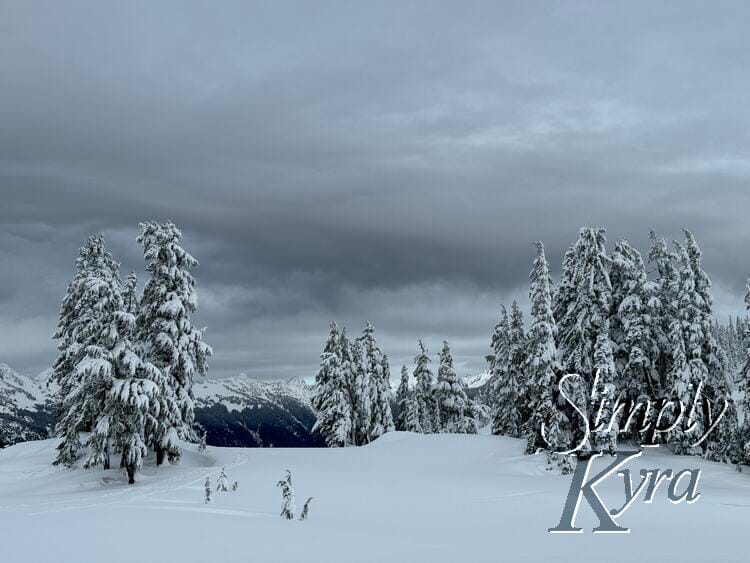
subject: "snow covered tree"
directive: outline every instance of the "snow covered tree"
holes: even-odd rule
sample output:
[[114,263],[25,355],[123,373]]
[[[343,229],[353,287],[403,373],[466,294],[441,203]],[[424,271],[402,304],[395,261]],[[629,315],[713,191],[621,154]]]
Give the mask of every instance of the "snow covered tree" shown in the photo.
[[365,445],[368,441],[371,415],[368,372],[365,368],[362,350],[358,340],[349,341],[344,327],[340,335],[340,351],[342,376],[346,382],[351,410],[351,435],[349,443],[355,445]]
[[281,517],[288,520],[293,520],[295,513],[295,498],[291,474],[289,470],[287,470],[286,477],[277,483],[277,487],[280,487],[282,492],[282,502]]
[[[672,383],[673,397],[689,405],[691,401],[691,392],[708,376],[708,370],[701,356],[702,344],[704,338],[702,322],[700,322],[699,297],[695,289],[695,278],[686,249],[681,244],[674,242],[679,278],[677,298],[677,316],[672,323],[670,333],[673,355],[669,379]],[[673,440],[675,452],[681,454],[696,453],[689,445],[694,439],[680,431]],[[698,417],[695,435],[700,435],[703,429],[702,418]]]
[[487,385],[489,392],[489,402],[492,407],[496,405],[498,385],[504,378],[509,364],[509,324],[507,312],[505,307],[501,306],[500,313],[500,317],[494,328],[491,340],[491,347],[492,353],[486,356],[489,366],[488,370],[490,374]]
[[[593,430],[602,423],[607,427],[612,418],[612,401],[615,397],[615,388],[614,381],[616,374],[613,354],[609,338],[609,322],[605,318],[598,333],[594,354],[594,369],[596,385],[596,397],[592,402],[591,412],[596,413],[592,426]],[[614,456],[617,449],[617,435],[619,431],[619,426],[615,420],[611,432],[605,428],[600,431],[594,430],[591,434],[594,451],[604,452]],[[611,399],[606,401],[601,401],[602,396]]]
[[462,380],[458,376],[453,366],[453,360],[448,343],[444,341],[442,350],[439,357],[440,361],[437,381],[434,392],[440,415],[440,423],[439,432],[456,433],[468,433],[469,429],[466,418],[466,412],[468,408],[468,401]]
[[201,453],[205,452],[207,447],[207,432],[205,429],[201,434],[200,441],[198,447],[198,451]]
[[211,503],[211,490],[210,477],[206,477],[204,484],[205,504],[207,504]]
[[537,252],[530,275],[531,324],[527,337],[526,371],[527,375],[531,415],[524,429],[527,440],[526,453],[533,454],[539,449],[564,450],[570,442],[571,437],[568,426],[569,422],[560,408],[556,407],[556,398],[559,367],[555,343],[556,325],[552,310],[552,283],[543,245],[540,241],[536,243]]
[[659,343],[655,335],[659,329],[657,322],[659,314],[658,287],[656,283],[649,281],[641,255],[637,250],[623,240],[616,244],[612,257],[612,265],[610,278],[612,283],[612,313],[610,325],[610,339],[614,344],[613,351],[617,375],[615,381],[619,394],[635,402],[644,396],[655,398],[661,396],[661,378],[655,366],[659,355]]
[[165,453],[171,461],[179,459],[181,452],[179,440],[195,440],[194,423],[194,400],[192,387],[195,375],[205,375],[212,350],[203,340],[203,332],[192,325],[190,315],[196,310],[197,298],[194,279],[189,270],[198,266],[198,262],[180,246],[181,232],[172,222],[163,223],[149,222],[141,224],[141,235],[137,238],[143,247],[149,278],[144,288],[137,319],[137,339],[147,360],[161,370],[164,376],[161,381],[159,414],[154,428],[149,428],[148,441],[157,453],[157,465],[163,463]]
[[222,468],[220,475],[217,482],[217,491],[224,492],[228,492],[228,479],[225,473],[225,468]]
[[417,433],[423,433],[423,431],[420,420],[420,413],[418,404],[416,398],[412,396],[412,397],[406,400],[404,404],[404,425],[403,430],[405,431]]
[[409,385],[409,375],[407,367],[404,365],[401,370],[401,376],[400,383],[397,389],[396,396],[396,402],[398,410],[395,426],[397,430],[401,431],[405,430],[406,424],[406,402],[410,400],[412,394]]
[[61,306],[58,325],[54,338],[58,340],[59,354],[53,366],[52,378],[59,386],[55,399],[58,422],[56,426],[56,434],[62,438],[55,464],[71,465],[76,461],[81,445],[79,437],[81,432],[90,431],[100,408],[94,401],[104,401],[104,392],[100,389],[93,398],[81,389],[81,373],[77,367],[86,356],[88,347],[101,345],[107,335],[116,311],[122,308],[120,291],[119,266],[105,249],[103,235],[90,236],[80,251],[76,263],[76,274],[70,284]]
[[565,256],[560,290],[557,295],[555,308],[558,331],[557,344],[560,361],[564,372],[581,374],[590,389],[593,381],[595,360],[594,355],[595,344],[604,321],[609,318],[611,287],[609,276],[610,258],[606,251],[605,229],[598,227],[587,227],[580,230],[578,239],[571,250]]
[[321,433],[329,447],[343,447],[350,443],[352,428],[352,408],[349,395],[348,385],[341,367],[342,362],[341,353],[341,335],[335,322],[331,322],[329,336],[321,356],[320,367],[315,378],[315,386],[312,399],[312,405],[318,414],[313,430]]
[[309,506],[314,497],[308,497],[303,506],[303,508],[299,518],[299,520],[305,520],[308,518],[309,514]]
[[414,397],[418,415],[419,425],[424,433],[439,432],[439,415],[433,392],[433,375],[429,367],[430,360],[427,350],[421,340],[419,340],[420,353],[414,358],[415,366],[413,374],[415,381],[415,388]]
[[122,289],[123,311],[135,317],[138,313],[140,303],[137,291],[137,274],[132,270],[128,275]]
[[363,424],[359,431],[365,443],[377,438],[384,433],[393,430],[393,421],[390,405],[390,383],[385,379],[390,377],[390,373],[388,363],[377,344],[374,334],[374,326],[368,321],[362,335],[358,340],[361,357],[361,363],[363,374],[361,374],[361,390],[365,390],[369,396],[369,412],[370,416],[368,424]]
[[159,407],[159,390],[164,376],[155,366],[142,360],[130,340],[135,320],[132,314],[119,310],[113,317],[107,337],[100,346],[87,346],[87,355],[75,368],[80,375],[80,391],[87,399],[83,402],[92,402],[96,409],[95,422],[87,442],[89,454],[85,467],[103,465],[105,469],[109,468],[110,451],[121,454],[121,467],[126,470],[129,484],[134,484],[136,471],[140,469],[147,453],[146,436],[147,428],[154,426]]
[[[524,385],[526,381],[524,374],[524,359],[525,337],[523,326],[523,317],[515,299],[511,306],[511,314],[507,324],[507,340],[503,340],[502,336],[495,341],[500,353],[496,357],[494,368],[497,375],[495,382],[495,392],[496,396],[493,420],[493,434],[499,434],[519,437],[522,424],[521,409],[528,410],[524,402],[528,398]],[[505,325],[505,320],[501,316],[501,323]]]
[[[675,353],[672,347],[674,343],[672,325],[677,317],[679,281],[679,276],[676,269],[674,253],[670,251],[665,239],[657,237],[653,229],[650,233],[651,246],[648,255],[648,262],[655,268],[654,273],[655,295],[651,302],[651,337],[657,346],[654,352],[653,365],[654,380],[658,374],[658,387],[661,391],[656,398],[670,398],[673,384],[669,377],[678,370],[673,370],[672,363]],[[679,351],[675,354],[679,358]]]

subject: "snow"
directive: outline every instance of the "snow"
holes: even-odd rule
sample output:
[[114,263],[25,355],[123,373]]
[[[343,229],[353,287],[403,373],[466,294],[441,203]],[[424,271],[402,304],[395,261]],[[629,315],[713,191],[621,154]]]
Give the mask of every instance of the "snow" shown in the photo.
[[44,403],[46,390],[42,384],[34,379],[19,374],[4,364],[0,364],[0,413],[13,413],[17,410],[36,410],[36,405]]
[[303,380],[293,379],[287,382],[256,380],[244,374],[232,377],[221,379],[200,379],[194,383],[193,388],[197,406],[202,407],[209,407],[215,404],[222,404],[230,411],[241,411],[245,408],[252,408],[264,403],[271,403],[281,406],[280,401],[287,397],[308,405],[311,399],[311,389]]
[[[67,470],[51,466],[56,440],[23,443],[0,451],[0,529],[2,533],[2,560],[17,563],[51,561],[86,563],[119,562],[309,562],[316,563],[522,561],[642,561],[670,559],[685,561],[746,560],[743,545],[750,508],[750,473],[691,457],[677,457],[660,450],[648,450],[629,467],[637,479],[637,468],[701,468],[700,499],[692,504],[672,505],[661,488],[651,505],[638,501],[618,522],[631,528],[631,534],[591,534],[595,519],[583,500],[577,523],[585,529],[582,535],[549,535],[546,530],[558,524],[571,478],[546,472],[541,456],[523,456],[523,441],[486,435],[419,435],[397,432],[385,435],[367,447],[335,449],[250,449],[209,447],[204,455],[188,444],[180,464],[158,468],[148,459],[134,486],[127,486],[121,470]],[[276,484],[284,475],[290,469],[298,498],[314,497],[307,522],[280,519],[281,496]],[[237,492],[213,492],[211,505],[204,504],[203,482],[208,475],[214,484],[224,466],[229,482],[240,481]],[[598,488],[604,500],[613,504],[623,496],[622,480],[615,475]]]

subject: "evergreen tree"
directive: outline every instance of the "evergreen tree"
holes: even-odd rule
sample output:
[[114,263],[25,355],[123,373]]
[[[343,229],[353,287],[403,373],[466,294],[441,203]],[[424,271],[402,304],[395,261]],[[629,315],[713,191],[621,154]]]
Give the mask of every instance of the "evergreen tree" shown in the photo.
[[204,430],[201,435],[200,442],[199,441],[198,451],[201,453],[205,452],[207,447],[207,432],[208,431]]
[[536,243],[537,252],[530,276],[531,325],[527,336],[528,340],[526,362],[526,370],[528,374],[531,416],[525,430],[527,441],[526,453],[533,454],[539,449],[565,450],[570,442],[569,422],[561,410],[556,404],[556,400],[559,365],[557,361],[557,352],[555,344],[556,325],[552,310],[552,283],[543,245],[540,241]]
[[211,503],[211,489],[210,478],[206,477],[204,484],[205,504],[207,504]]
[[604,322],[609,316],[611,293],[609,274],[610,259],[606,251],[605,229],[599,227],[587,227],[580,230],[578,239],[571,251],[566,254],[560,291],[557,297],[558,301],[556,305],[558,329],[557,345],[564,373],[577,373],[584,377],[586,385],[590,388],[593,381],[595,360],[594,355],[595,344]]
[[106,345],[111,339],[110,332],[116,312],[123,308],[120,290],[119,266],[105,249],[103,235],[91,236],[80,250],[76,265],[76,275],[69,285],[67,294],[62,303],[57,330],[54,336],[58,341],[59,354],[53,366],[53,379],[59,386],[55,400],[58,420],[55,433],[62,438],[58,448],[56,463],[71,466],[75,461],[82,446],[79,437],[80,433],[91,430],[106,397],[107,388],[104,381],[95,381],[92,377],[83,382],[81,364],[86,358],[88,349]]
[[147,360],[161,370],[164,376],[161,380],[159,414],[154,427],[149,429],[148,441],[157,453],[157,465],[162,463],[166,452],[170,461],[179,459],[181,452],[178,440],[195,440],[194,425],[194,400],[192,386],[196,374],[205,376],[208,366],[207,361],[213,350],[203,341],[203,332],[192,325],[190,318],[197,305],[195,281],[189,270],[198,266],[198,262],[180,246],[181,232],[173,223],[141,223],[142,232],[137,241],[143,245],[149,279],[144,288],[137,320],[137,337]]
[[299,520],[305,520],[308,518],[309,514],[309,505],[311,501],[315,497],[308,497],[303,506],[303,508],[299,518]]
[[415,391],[414,395],[418,415],[419,425],[423,433],[430,433],[439,431],[438,412],[433,393],[433,375],[429,367],[430,358],[426,349],[421,340],[419,340],[420,353],[414,358],[415,366],[414,372],[415,386]]
[[669,249],[665,240],[657,237],[653,229],[650,234],[651,244],[647,260],[655,267],[655,296],[652,300],[651,337],[656,344],[653,361],[654,366],[652,372],[654,376],[658,376],[658,386],[661,391],[656,398],[669,398],[674,384],[670,379],[671,375],[679,371],[674,369],[672,365],[673,358],[679,357],[679,352],[675,352],[672,348],[674,343],[672,325],[677,317],[679,278],[675,265],[675,256]]
[[217,491],[224,492],[228,492],[228,479],[225,473],[225,468],[222,468],[221,473],[218,479],[217,484]]
[[312,431],[321,432],[329,447],[343,447],[350,443],[352,427],[352,409],[349,399],[348,387],[341,366],[341,335],[335,322],[331,322],[329,336],[321,356],[320,367],[316,375],[312,403],[313,408],[317,411],[317,419]]
[[492,353],[486,356],[488,364],[489,377],[487,386],[490,391],[490,400],[494,405],[494,391],[496,390],[498,382],[502,380],[509,361],[509,324],[507,312],[505,307],[501,305],[500,312],[500,317],[494,328],[491,340],[491,349]]
[[654,320],[658,318],[658,308],[657,285],[649,280],[640,253],[625,241],[621,241],[616,244],[612,257],[611,279],[612,283],[612,313],[610,325],[610,339],[614,344],[613,352],[615,359],[617,387],[620,395],[635,401],[645,396],[654,398],[662,395],[660,384],[660,375],[656,369],[656,363],[659,353],[659,343],[653,335],[659,332]]
[[[618,423],[614,423],[611,431],[606,430],[612,418],[612,401],[615,397],[615,389],[614,380],[616,375],[613,354],[609,338],[609,322],[605,319],[597,336],[594,354],[595,366],[594,364],[595,381],[597,382],[595,398],[592,407],[592,412],[597,412],[591,428],[596,429],[600,424],[605,427],[600,431],[595,430],[591,433],[594,451],[604,452],[614,456],[617,449],[617,435],[619,431]],[[608,400],[602,402],[601,398],[605,396]]]
[[277,483],[277,487],[280,487],[282,491],[282,502],[281,517],[288,520],[293,520],[295,512],[295,501],[294,490],[292,484],[291,472],[287,470],[286,477]]
[[[700,311],[699,296],[696,291],[694,275],[686,249],[681,244],[674,242],[679,278],[678,292],[677,315],[671,326],[670,335],[673,353],[672,368],[669,377],[673,387],[673,396],[687,405],[691,400],[691,392],[708,376],[708,370],[701,356],[702,344],[704,337]],[[696,453],[690,445],[694,438],[679,430],[673,440],[675,452],[681,454]],[[702,418],[697,416],[695,436],[702,434],[703,429]]]
[[423,433],[423,429],[420,420],[420,410],[416,398],[413,396],[405,401],[404,412],[405,412],[404,419],[404,426],[402,430],[417,433]]
[[397,389],[396,396],[396,402],[398,409],[396,421],[396,429],[402,431],[406,429],[406,414],[407,416],[406,402],[410,400],[412,394],[409,385],[409,375],[407,367],[404,365],[401,370],[401,376],[400,383]]
[[[511,314],[508,322],[507,341],[500,336],[496,341],[501,355],[497,355],[494,368],[497,374],[495,385],[496,399],[493,420],[493,433],[516,437],[520,437],[521,433],[522,420],[521,409],[528,413],[528,407],[524,403],[528,398],[524,385],[526,381],[524,374],[524,360],[525,336],[523,328],[523,317],[515,299],[511,306]],[[502,317],[500,323],[505,323]],[[507,353],[505,346],[507,342]]]
[[440,418],[440,426],[438,431],[450,433],[469,433],[469,428],[466,417],[469,406],[463,383],[456,373],[453,364],[453,360],[448,343],[444,341],[442,350],[439,357],[440,361],[437,383],[435,387],[435,398],[439,408]]
[[373,325],[368,321],[361,337],[358,339],[362,353],[362,366],[365,373],[362,385],[366,385],[369,397],[370,415],[369,424],[362,427],[360,431],[363,437],[367,431],[365,443],[376,438],[385,433],[394,429],[390,403],[390,372],[388,362],[378,346],[375,338]]
[[346,385],[348,401],[351,411],[350,437],[347,444],[356,445],[361,445],[359,441],[359,421],[364,420],[369,420],[369,393],[363,395],[362,382],[359,372],[360,368],[360,361],[356,340],[353,344],[347,337],[346,328],[341,329],[339,341],[339,347],[341,376]]
[[122,289],[123,311],[133,316],[137,316],[140,304],[137,292],[137,277],[134,271],[131,271],[128,275]]

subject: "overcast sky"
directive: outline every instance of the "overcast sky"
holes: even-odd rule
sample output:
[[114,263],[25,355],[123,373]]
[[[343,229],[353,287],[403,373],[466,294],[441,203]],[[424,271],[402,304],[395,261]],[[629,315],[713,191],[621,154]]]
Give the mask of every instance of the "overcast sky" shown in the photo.
[[135,240],[141,219],[172,219],[184,230],[184,246],[202,263],[196,271],[201,306],[195,317],[215,351],[209,374],[219,377],[243,372],[266,379],[314,375],[331,318],[358,334],[369,318],[395,372],[414,357],[419,337],[436,353],[443,338],[451,341],[460,374],[482,370],[499,304],[517,297],[526,305],[527,281],[536,239],[544,240],[555,274],[562,254],[583,224],[605,225],[610,244],[625,236],[645,251],[649,227],[671,240],[688,226],[701,244],[721,318],[742,311],[743,282],[750,273],[750,160],[748,127],[750,123],[750,6],[743,2],[289,2],[0,2],[0,360],[29,375],[47,368],[56,356],[51,336],[79,246],[90,233],[101,232],[124,271],[144,272],[142,254]]

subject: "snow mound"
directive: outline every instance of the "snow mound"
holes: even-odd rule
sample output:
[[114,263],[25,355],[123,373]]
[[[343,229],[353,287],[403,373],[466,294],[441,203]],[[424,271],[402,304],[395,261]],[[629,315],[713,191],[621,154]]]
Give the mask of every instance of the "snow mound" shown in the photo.
[[[750,475],[694,457],[677,457],[660,450],[648,450],[629,467],[636,480],[640,468],[701,468],[700,499],[692,504],[672,505],[660,489],[651,505],[638,501],[619,521],[632,529],[628,535],[590,533],[597,521],[583,500],[576,523],[585,529],[582,535],[549,535],[546,530],[558,523],[572,477],[546,472],[544,456],[523,456],[523,441],[492,436],[426,435],[397,432],[385,435],[367,447],[326,449],[274,449],[208,448],[204,455],[188,444],[181,463],[155,468],[151,458],[131,487],[120,470],[68,470],[51,466],[57,440],[23,443],[0,451],[0,528],[3,532],[3,560],[18,563],[54,561],[133,563],[133,549],[117,549],[127,536],[136,549],[139,563],[171,561],[190,563],[220,560],[225,563],[253,561],[331,563],[408,562],[453,563],[467,561],[580,561],[583,554],[599,554],[608,560],[659,561],[665,555],[680,561],[746,561],[742,545],[750,499]],[[276,484],[288,468],[292,473],[299,512],[306,498],[313,495],[308,522],[288,521],[279,518],[280,494]],[[214,493],[212,504],[204,504],[203,484],[207,476],[213,485],[224,467],[230,483],[239,482],[238,492]],[[596,489],[611,508],[623,497],[622,478],[612,477]]]

